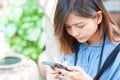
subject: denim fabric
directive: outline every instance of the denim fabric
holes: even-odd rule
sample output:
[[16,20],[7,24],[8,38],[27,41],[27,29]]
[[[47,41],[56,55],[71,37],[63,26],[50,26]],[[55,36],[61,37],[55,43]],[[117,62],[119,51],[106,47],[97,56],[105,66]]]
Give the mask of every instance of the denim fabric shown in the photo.
[[[78,55],[77,63],[76,67],[77,66],[81,67],[87,74],[89,74],[93,79],[97,73],[98,65],[101,51],[102,47],[102,45],[103,41],[99,42],[101,43],[95,44],[88,46],[87,43],[80,43]],[[103,73],[100,79],[101,80],[120,80],[120,51],[119,53],[113,64]],[[102,66],[106,59],[113,50],[118,44],[117,42],[116,44],[111,42],[108,38],[108,36],[105,41],[105,45],[104,47],[102,59],[102,63],[101,66]],[[68,62],[70,66],[74,66],[75,59],[75,55],[73,52],[73,54],[65,56],[62,55],[60,61],[61,59],[61,63],[64,63],[62,62],[66,61]]]

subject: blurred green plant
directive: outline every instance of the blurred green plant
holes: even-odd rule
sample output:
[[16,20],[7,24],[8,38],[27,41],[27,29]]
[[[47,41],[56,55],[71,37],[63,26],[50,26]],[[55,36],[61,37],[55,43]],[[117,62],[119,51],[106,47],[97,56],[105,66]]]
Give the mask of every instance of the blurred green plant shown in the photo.
[[41,9],[37,1],[38,0],[23,0],[23,1],[22,5],[18,6],[19,5],[15,5],[17,4],[13,2],[5,12],[4,10],[4,16],[1,17],[3,17],[1,21],[2,21],[2,26],[4,26],[3,31],[5,34],[7,38],[7,40],[12,49],[16,52],[23,54],[28,57],[32,59],[37,62],[38,58],[40,54],[45,48],[45,33],[44,18],[44,14]]

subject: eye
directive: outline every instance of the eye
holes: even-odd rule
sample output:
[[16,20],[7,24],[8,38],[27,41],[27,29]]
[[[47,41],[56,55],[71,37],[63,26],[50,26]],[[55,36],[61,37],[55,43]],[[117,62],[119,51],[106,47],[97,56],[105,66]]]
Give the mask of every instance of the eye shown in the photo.
[[71,27],[69,26],[65,26],[65,29],[69,29]]
[[85,26],[76,26],[79,28],[83,28]]

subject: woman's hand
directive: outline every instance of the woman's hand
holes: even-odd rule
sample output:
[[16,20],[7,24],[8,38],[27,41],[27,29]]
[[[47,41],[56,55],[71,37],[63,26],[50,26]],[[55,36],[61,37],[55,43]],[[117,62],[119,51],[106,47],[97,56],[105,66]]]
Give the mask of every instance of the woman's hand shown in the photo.
[[55,80],[92,80],[92,79],[89,75],[85,73],[83,69],[79,67],[69,67],[67,68],[71,71],[67,71],[63,69],[57,68],[56,67],[54,73],[55,75]]

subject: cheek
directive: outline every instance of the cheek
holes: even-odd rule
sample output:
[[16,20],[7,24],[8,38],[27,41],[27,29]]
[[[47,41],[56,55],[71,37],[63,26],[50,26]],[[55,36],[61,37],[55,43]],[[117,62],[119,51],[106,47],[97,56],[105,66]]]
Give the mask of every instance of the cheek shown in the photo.
[[98,28],[98,26],[94,24],[95,25],[88,25],[82,32],[82,34],[86,36],[86,37],[90,37],[94,35]]

